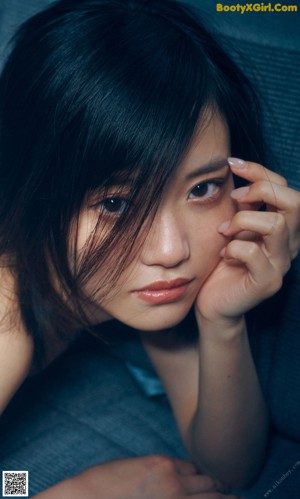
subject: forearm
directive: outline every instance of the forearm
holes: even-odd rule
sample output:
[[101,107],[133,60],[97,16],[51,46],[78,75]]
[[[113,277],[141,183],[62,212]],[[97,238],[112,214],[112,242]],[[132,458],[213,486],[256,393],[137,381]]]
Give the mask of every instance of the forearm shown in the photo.
[[197,408],[187,433],[186,443],[191,455],[201,470],[217,477],[235,487],[244,486],[255,478],[261,466],[264,455],[268,433],[268,416],[251,354],[244,320],[240,322],[226,331],[218,326],[209,324],[201,324],[201,335],[199,345],[199,391]]
[[68,479],[58,483],[55,485],[45,490],[34,496],[34,499],[83,499],[85,496],[84,490],[83,490],[77,477],[73,477],[75,478]]
[[[109,464],[99,465],[89,468],[74,476],[59,482],[47,489],[35,495],[33,499],[95,499],[100,497],[103,490],[106,490],[107,482],[110,478],[110,469]],[[108,494],[107,497],[111,497]]]

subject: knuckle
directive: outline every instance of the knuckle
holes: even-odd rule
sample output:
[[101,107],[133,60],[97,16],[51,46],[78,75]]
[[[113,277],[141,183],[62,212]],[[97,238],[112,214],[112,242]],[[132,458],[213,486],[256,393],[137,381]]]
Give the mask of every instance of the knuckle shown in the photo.
[[295,211],[296,215],[300,216],[300,193],[296,193],[298,194],[297,199],[295,202]]
[[251,190],[256,196],[261,195],[259,196],[263,196],[269,193],[270,187],[270,181],[264,180],[259,180],[252,184],[251,186]]
[[285,233],[287,230],[285,217],[283,214],[276,212],[275,211],[273,222],[271,228],[271,232],[275,232],[274,231],[281,233]]
[[239,223],[243,220],[244,214],[244,212],[242,211],[238,211],[234,216],[234,218],[235,222]]
[[201,486],[205,488],[207,490],[211,490],[215,491],[216,489],[216,484],[212,477],[200,475],[199,478],[199,483],[201,483]]
[[247,256],[250,261],[253,260],[255,260],[260,252],[260,249],[258,245],[254,242],[249,242],[247,246]]
[[158,467],[159,468],[164,470],[167,471],[173,472],[175,469],[175,465],[174,461],[170,458],[166,456],[160,455],[150,455],[152,456],[148,456],[148,463],[149,467],[154,468]]
[[288,186],[288,182],[286,178],[281,175],[277,174],[277,178],[276,179],[277,183],[283,186],[283,187],[287,187]]
[[153,473],[158,473],[156,476],[160,481],[162,489],[167,497],[174,497],[182,493],[182,485],[179,478],[174,461],[166,456],[154,455],[149,457],[148,463],[148,469]]
[[276,196],[274,188],[271,181],[269,180],[260,180],[251,185],[251,190],[253,195],[262,201],[266,198],[270,198],[272,195],[274,204],[276,205]]

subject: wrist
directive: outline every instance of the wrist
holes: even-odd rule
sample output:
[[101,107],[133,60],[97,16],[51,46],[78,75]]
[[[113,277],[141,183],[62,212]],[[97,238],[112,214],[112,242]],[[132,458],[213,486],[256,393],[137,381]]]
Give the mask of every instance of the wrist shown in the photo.
[[201,339],[203,340],[207,338],[211,340],[218,340],[225,341],[237,339],[246,334],[246,325],[244,316],[233,318],[220,317],[215,319],[208,318],[196,313],[196,319],[197,321]]

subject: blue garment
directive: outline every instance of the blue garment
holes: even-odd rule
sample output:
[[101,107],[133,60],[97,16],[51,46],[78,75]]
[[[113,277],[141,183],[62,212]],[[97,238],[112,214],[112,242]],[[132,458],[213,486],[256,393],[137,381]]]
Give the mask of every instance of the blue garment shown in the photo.
[[63,479],[73,475],[90,466],[118,458],[158,454],[173,456],[187,457],[178,435],[177,428],[165,395],[147,397],[127,369],[125,361],[112,355],[107,348],[95,339],[87,337],[72,348],[41,374],[27,381],[1,419],[0,430],[0,470],[28,470],[30,495],[33,495]]

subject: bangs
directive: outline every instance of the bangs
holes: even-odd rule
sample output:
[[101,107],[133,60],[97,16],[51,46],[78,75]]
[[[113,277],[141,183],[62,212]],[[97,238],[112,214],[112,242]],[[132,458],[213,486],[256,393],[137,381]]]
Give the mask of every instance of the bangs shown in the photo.
[[[80,304],[85,298],[82,286],[100,267],[105,270],[99,288],[104,293],[111,287],[126,265],[140,249],[168,183],[186,155],[193,140],[213,113],[219,113],[229,127],[232,155],[263,162],[263,147],[260,116],[255,95],[249,83],[192,11],[186,6],[173,0],[60,0],[25,23],[15,37],[14,46],[0,78],[0,253],[11,255],[18,280],[18,297],[23,307],[22,316],[28,330],[40,330],[37,337],[48,328],[64,330],[87,322]],[[100,200],[126,181],[129,204],[112,223],[107,221],[99,208],[93,229],[77,259],[77,239],[81,213],[89,204],[89,200]],[[62,301],[56,285],[58,281],[66,300]],[[38,313],[43,303],[45,311],[43,322]]]
[[[74,74],[81,82],[85,77],[86,87],[80,87],[81,98],[84,91],[89,98],[83,98],[84,105],[80,113],[83,126],[75,127],[80,133],[74,140],[74,133],[68,138],[77,145],[78,152],[77,156],[83,176],[79,186],[89,197],[103,199],[111,187],[125,182],[130,193],[128,207],[109,230],[109,235],[104,241],[102,234],[105,223],[100,211],[97,227],[101,233],[95,232],[87,243],[84,262],[80,278],[86,281],[97,266],[107,266],[111,283],[113,262],[118,264],[113,266],[119,272],[127,262],[142,228],[146,230],[145,222],[153,218],[167,183],[187,152],[196,131],[210,110],[214,107],[216,90],[208,61],[201,50],[186,33],[163,18],[157,17],[154,22],[149,22],[149,13],[134,11],[125,20],[123,15],[105,18],[105,26],[109,25],[114,34],[114,44],[109,45],[98,22],[98,41],[89,39],[91,46],[86,45],[86,58],[74,70]],[[104,52],[109,62],[104,69],[102,63]],[[124,253],[124,227],[126,227],[126,250]],[[73,78],[70,92],[76,92]],[[60,150],[69,150],[64,142]],[[164,34],[158,38],[157,31]],[[77,98],[71,94],[70,99]]]
[[[186,151],[202,112],[215,100],[213,80],[207,60],[185,33],[173,26],[166,28],[166,20],[158,18],[149,23],[149,13],[132,11],[125,21],[121,11],[119,20],[115,13],[108,12],[104,20],[101,16],[102,25],[95,18],[97,39],[77,40],[82,52],[76,59],[77,47],[74,47],[72,73],[65,75],[65,81],[61,81],[61,86],[68,89],[67,102],[62,102],[61,109],[56,108],[56,118],[61,114],[64,133],[60,149],[72,154],[80,163],[85,191],[112,184],[124,172],[137,171],[137,187],[149,183],[148,188],[155,183],[155,190],[178,164]],[[113,33],[113,44],[108,43],[104,32],[108,25]],[[108,63],[102,64],[104,56]],[[157,31],[164,36],[157,37]]]

